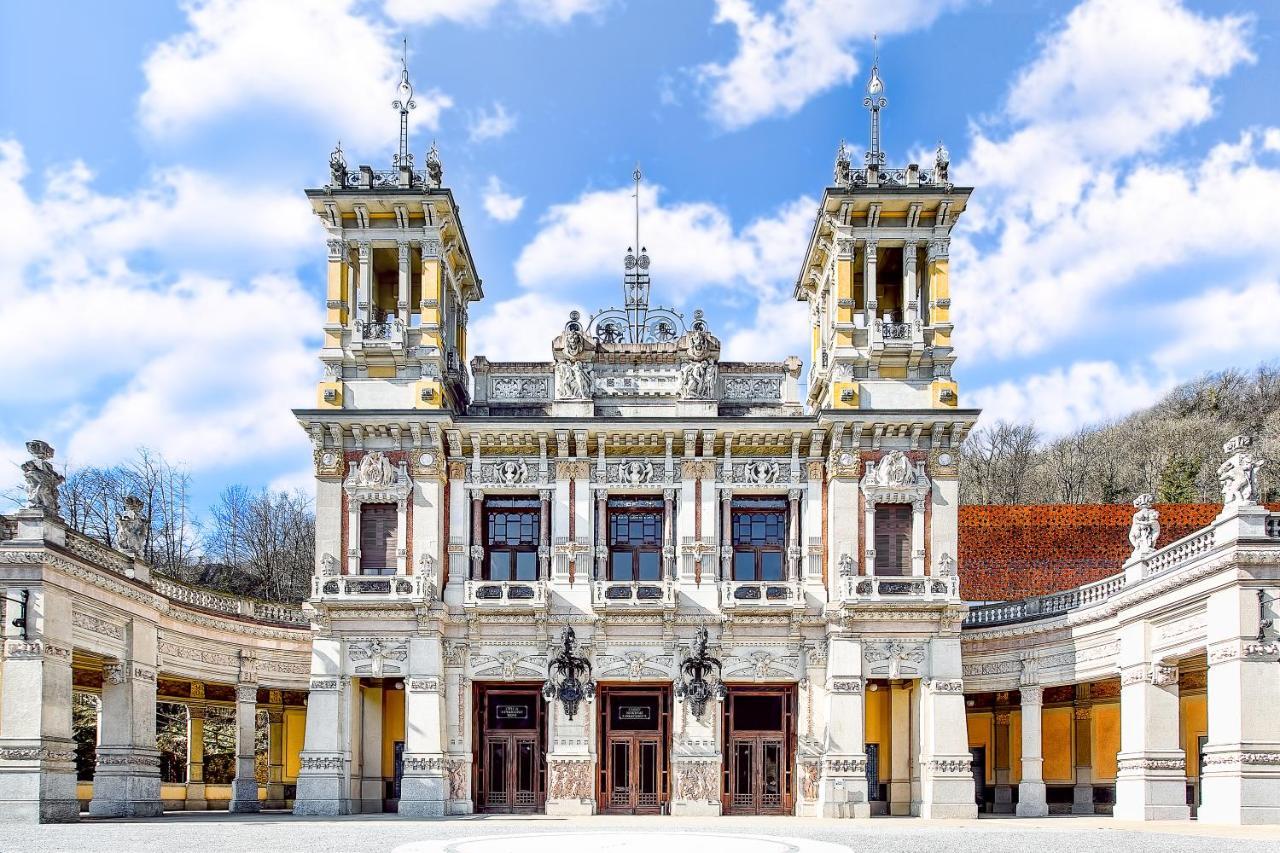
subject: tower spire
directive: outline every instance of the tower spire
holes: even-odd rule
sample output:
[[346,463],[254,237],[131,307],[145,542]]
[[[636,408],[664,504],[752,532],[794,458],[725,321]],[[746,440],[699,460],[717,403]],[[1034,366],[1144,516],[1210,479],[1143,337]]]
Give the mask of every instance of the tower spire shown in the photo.
[[393,160],[393,166],[397,168],[412,168],[413,158],[409,150],[408,135],[408,119],[409,111],[416,108],[416,103],[413,99],[413,88],[410,81],[407,66],[407,37],[402,42],[402,69],[401,80],[398,87],[399,97],[392,102],[392,107],[400,112],[400,126],[399,149]]
[[870,109],[871,139],[865,158],[865,164],[879,166],[884,164],[885,156],[880,144],[880,110],[887,105],[887,99],[883,97],[884,85],[878,73],[878,35],[873,33],[873,64],[867,86],[867,95],[864,99],[864,106]]
[[634,197],[635,201],[635,243],[628,250],[624,260],[624,305],[632,341],[639,341],[643,339],[648,316],[650,289],[650,278],[648,271],[650,260],[645,247],[640,245],[640,186],[643,176],[638,162],[632,174],[635,185]]

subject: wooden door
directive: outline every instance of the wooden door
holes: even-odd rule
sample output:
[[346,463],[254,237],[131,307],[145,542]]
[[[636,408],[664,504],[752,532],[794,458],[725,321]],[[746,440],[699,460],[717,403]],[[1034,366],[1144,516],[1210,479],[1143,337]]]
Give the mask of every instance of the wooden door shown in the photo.
[[656,814],[663,811],[668,801],[668,696],[665,690],[606,690],[602,690],[600,708],[601,752],[598,801],[601,812],[620,814]]
[[362,574],[394,574],[397,563],[397,506],[393,504],[370,503],[362,505],[360,513],[360,570]]
[[790,688],[730,688],[725,710],[726,753],[725,758],[724,806],[727,814],[791,814],[793,807],[794,763],[794,691]]
[[875,574],[887,576],[904,576],[910,574],[911,554],[912,508],[910,504],[877,504],[875,508]]
[[542,744],[544,719],[541,697],[535,689],[481,689],[477,690],[476,732],[477,736],[475,803],[478,811],[492,813],[536,813],[543,809],[545,801],[545,756]]

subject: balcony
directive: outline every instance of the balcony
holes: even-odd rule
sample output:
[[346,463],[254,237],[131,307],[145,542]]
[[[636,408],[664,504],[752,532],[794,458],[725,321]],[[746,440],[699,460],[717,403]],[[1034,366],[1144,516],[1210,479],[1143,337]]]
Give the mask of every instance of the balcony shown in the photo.
[[543,580],[529,581],[498,581],[468,580],[465,582],[463,608],[469,612],[499,612],[503,613],[545,611],[548,607],[547,582]]
[[804,597],[799,584],[793,581],[722,581],[720,585],[720,606],[725,612],[752,610],[761,610],[771,612],[779,612],[791,610],[803,610],[805,606]]
[[846,602],[865,603],[930,602],[959,601],[959,578],[955,576],[859,576],[847,578],[843,581],[843,598]]
[[658,581],[595,581],[592,586],[592,605],[598,611],[617,611],[628,612],[673,610],[676,606],[677,593],[674,582],[669,579]]
[[329,601],[419,601],[428,597],[423,576],[393,575],[344,575],[313,578],[312,600]]

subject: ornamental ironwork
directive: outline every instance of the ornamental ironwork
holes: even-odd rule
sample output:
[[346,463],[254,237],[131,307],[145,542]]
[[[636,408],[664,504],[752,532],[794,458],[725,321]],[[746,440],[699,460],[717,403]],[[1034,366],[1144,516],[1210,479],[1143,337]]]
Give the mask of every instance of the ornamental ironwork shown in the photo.
[[707,652],[708,632],[706,627],[699,627],[695,636],[691,655],[682,662],[680,669],[680,680],[676,686],[675,695],[677,701],[688,701],[690,713],[696,718],[701,719],[705,712],[709,700],[713,698],[721,702],[728,694],[720,677],[722,669],[721,661]]
[[560,701],[568,720],[574,719],[582,700],[591,701],[594,697],[596,685],[592,677],[592,668],[589,660],[577,652],[576,634],[570,625],[562,630],[560,644],[562,649],[548,661],[548,675],[541,691],[547,701]]

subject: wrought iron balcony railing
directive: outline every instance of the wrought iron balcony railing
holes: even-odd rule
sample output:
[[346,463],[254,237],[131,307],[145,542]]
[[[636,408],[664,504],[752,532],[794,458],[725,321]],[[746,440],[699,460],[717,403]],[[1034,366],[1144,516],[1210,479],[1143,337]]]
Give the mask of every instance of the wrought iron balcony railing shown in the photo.
[[527,581],[500,581],[466,580],[464,590],[464,610],[491,610],[506,611],[526,609],[540,610],[546,608],[548,603],[547,582],[543,580]]
[[427,597],[423,577],[403,575],[344,575],[313,578],[313,598],[321,600],[368,600],[373,598],[402,600],[417,600]]
[[883,602],[906,601],[959,601],[959,578],[954,576],[856,576],[844,579],[844,600],[849,601],[868,601]]
[[720,605],[723,610],[746,609],[802,609],[805,605],[804,597],[798,582],[792,581],[721,581],[720,586]]
[[592,604],[597,609],[611,610],[615,609],[632,610],[658,610],[674,608],[676,603],[676,591],[674,582],[669,579],[658,581],[595,581],[592,587]]

